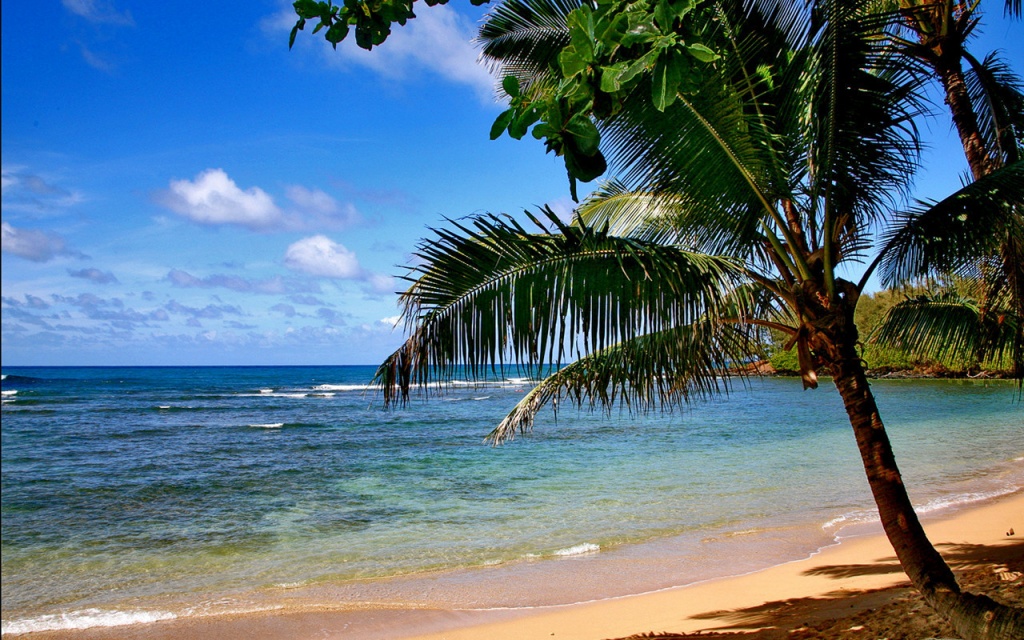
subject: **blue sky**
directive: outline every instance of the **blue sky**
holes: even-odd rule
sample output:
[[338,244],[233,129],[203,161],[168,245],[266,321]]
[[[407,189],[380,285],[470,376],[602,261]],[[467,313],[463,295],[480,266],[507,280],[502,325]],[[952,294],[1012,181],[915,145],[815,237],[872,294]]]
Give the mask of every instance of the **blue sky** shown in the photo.
[[[226,4],[71,0],[40,2],[10,0],[2,3],[2,365],[374,364],[401,344],[401,327],[394,329],[402,268],[428,227],[481,211],[518,213],[547,203],[565,213],[571,205],[563,166],[536,141],[488,140],[490,125],[501,109],[470,40],[486,9],[453,0],[452,5],[418,9],[419,17],[370,54],[343,43],[337,51],[305,32],[289,52],[286,39],[294,20],[289,3],[268,0]],[[936,198],[955,188],[965,163],[943,119],[928,129],[933,143],[919,193]],[[976,51],[1002,48],[1012,62],[1024,60],[1020,24],[992,15]]]

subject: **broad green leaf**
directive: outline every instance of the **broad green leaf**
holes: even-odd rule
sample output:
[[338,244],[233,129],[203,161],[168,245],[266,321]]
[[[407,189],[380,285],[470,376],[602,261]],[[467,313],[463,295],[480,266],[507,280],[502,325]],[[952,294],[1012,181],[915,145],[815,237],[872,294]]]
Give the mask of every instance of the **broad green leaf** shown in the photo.
[[632,46],[636,44],[650,42],[662,35],[661,30],[655,25],[654,21],[650,16],[646,16],[645,20],[641,21],[634,25],[626,32],[621,41],[623,46]]
[[673,55],[660,56],[654,70],[652,88],[652,97],[655,108],[659,111],[663,111],[676,100],[680,81],[680,70],[678,65],[673,59]]
[[696,2],[693,0],[675,0],[668,3],[676,15],[679,19],[683,19],[691,11],[696,7]]
[[540,111],[535,108],[531,108],[524,111],[515,118],[511,123],[509,127],[509,135],[513,138],[518,140],[522,139],[531,126],[540,119]]
[[567,48],[559,54],[559,62],[564,76],[572,78],[587,68],[589,62],[580,57],[573,48]]
[[596,126],[589,117],[581,114],[576,114],[571,118],[566,127],[566,132],[572,136],[575,144],[582,154],[586,156],[591,156],[598,152],[600,140],[600,134]]
[[520,96],[520,84],[518,78],[512,75],[507,75],[502,81],[502,87],[506,94],[513,98]]
[[720,56],[703,44],[697,43],[687,45],[687,50],[689,54],[698,60],[705,63],[712,62],[720,58]]
[[609,67],[603,67],[601,70],[601,76],[600,85],[601,91],[608,93],[618,92],[622,85],[620,77],[627,67],[626,63],[619,63]]
[[297,0],[293,4],[295,11],[303,20],[316,18],[321,15],[321,9],[320,4],[314,0]]
[[500,114],[493,123],[490,132],[490,139],[494,140],[501,136],[503,132],[507,129],[515,116],[515,108],[509,108]]

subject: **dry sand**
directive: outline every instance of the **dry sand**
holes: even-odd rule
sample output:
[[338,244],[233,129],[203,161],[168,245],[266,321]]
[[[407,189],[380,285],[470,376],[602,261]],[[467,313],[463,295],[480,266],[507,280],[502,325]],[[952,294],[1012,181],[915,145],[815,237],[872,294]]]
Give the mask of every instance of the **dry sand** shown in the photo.
[[[313,638],[356,640],[412,638],[419,640],[602,640],[655,632],[690,633],[713,630],[733,632],[766,628],[750,638],[892,638],[923,638],[942,633],[942,622],[914,597],[886,539],[879,534],[846,539],[807,559],[745,575],[651,593],[581,604],[528,610],[484,611],[385,610],[371,611],[283,611],[244,615],[172,620],[142,625],[68,632],[31,634],[25,638],[115,639],[216,638],[227,640],[304,640]],[[923,520],[928,536],[966,583],[994,598],[1022,606],[1024,584],[1024,491],[991,502]]]

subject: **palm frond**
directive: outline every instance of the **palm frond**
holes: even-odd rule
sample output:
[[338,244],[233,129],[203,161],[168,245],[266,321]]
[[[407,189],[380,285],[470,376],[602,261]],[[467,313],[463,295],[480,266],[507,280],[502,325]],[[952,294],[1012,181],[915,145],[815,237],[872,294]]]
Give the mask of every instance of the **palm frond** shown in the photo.
[[524,87],[546,76],[551,65],[555,62],[560,51],[569,41],[566,19],[567,15],[581,6],[583,0],[507,0],[498,5],[487,15],[476,40],[482,47],[482,57],[492,74],[502,77],[509,75],[516,76]]
[[937,360],[957,358],[964,362],[985,365],[998,365],[1008,363],[1018,377],[1021,355],[1021,316],[1003,310],[993,310],[979,303],[978,299],[953,292],[946,292],[935,295],[923,295],[908,299],[893,307],[875,329],[870,338],[871,342],[901,349],[918,358]]
[[719,393],[727,389],[731,369],[762,353],[751,339],[747,329],[736,325],[697,323],[634,338],[585,357],[551,374],[527,394],[488,436],[493,443],[501,443],[531,430],[536,416],[543,407],[552,404],[557,410],[563,401],[580,408],[584,407],[609,409],[618,403],[624,404],[632,411],[645,412],[656,408],[665,409]]
[[959,272],[967,276],[976,275],[978,260],[992,259],[1000,254],[1001,244],[1014,237],[1017,247],[1024,243],[1019,237],[1021,209],[1024,205],[1024,159],[998,170],[964,187],[938,203],[920,203],[917,209],[898,215],[893,226],[884,236],[879,273],[883,285],[889,287],[931,275]]
[[400,298],[410,337],[378,370],[376,380],[384,386],[385,403],[407,398],[411,385],[449,379],[460,365],[470,375],[481,375],[489,368],[511,362],[532,368],[559,363],[641,335],[691,323],[730,304],[743,273],[732,260],[634,239],[616,237],[588,226],[566,226],[549,210],[543,211],[553,230],[531,215],[540,232],[530,233],[512,219],[490,215],[474,218],[468,223],[453,223],[454,230],[436,230],[436,238],[421,243],[416,255],[423,263],[412,269],[411,286]]
[[812,168],[810,196],[824,201],[829,219],[822,222],[826,242],[833,242],[844,227],[851,231],[863,230],[870,223],[880,220],[908,191],[920,150],[914,118],[924,113],[924,102],[919,96],[922,83],[917,64],[906,57],[897,55],[888,47],[887,32],[893,22],[900,20],[899,13],[865,12],[859,4],[833,0],[818,3],[817,27],[811,34],[811,59],[802,73],[809,86],[807,92],[809,100],[805,114],[806,136]]
[[994,52],[980,62],[972,56],[965,55],[971,66],[965,78],[971,102],[978,119],[979,129],[988,150],[1000,160],[1000,164],[1011,164],[1022,158],[1024,150],[1024,84],[1004,60],[1000,59]]

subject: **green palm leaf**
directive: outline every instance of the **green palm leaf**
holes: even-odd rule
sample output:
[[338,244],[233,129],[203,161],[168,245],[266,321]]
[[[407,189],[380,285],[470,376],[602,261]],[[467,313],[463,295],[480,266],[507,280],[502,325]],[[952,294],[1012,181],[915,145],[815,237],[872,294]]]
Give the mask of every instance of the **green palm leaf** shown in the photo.
[[899,215],[884,237],[879,273],[884,286],[890,286],[920,278],[951,272],[967,276],[979,276],[978,263],[999,255],[1002,245],[1011,240],[1014,246],[1024,246],[1021,218],[1024,205],[1024,161],[1018,161],[966,186],[940,202],[919,204],[917,209]]
[[563,400],[577,407],[590,406],[608,409],[620,401],[632,409],[643,412],[656,408],[668,408],[721,392],[728,383],[730,368],[761,354],[757,342],[748,335],[749,329],[737,325],[697,323],[688,326],[674,327],[656,333],[636,337],[587,356],[551,374],[526,395],[488,437],[492,442],[499,443],[531,430],[537,413],[546,405],[553,404],[556,409]]
[[516,76],[525,87],[547,76],[550,67],[569,40],[566,16],[581,5],[581,0],[509,0],[498,5],[487,17],[480,30],[477,40],[482,46],[482,55],[492,74],[502,78],[509,75]]
[[979,364],[998,366],[1008,364],[1015,369],[1021,358],[1021,317],[1015,314],[991,310],[979,304],[977,296],[965,296],[952,292],[935,295],[924,295],[909,299],[893,307],[874,331],[870,338],[872,342],[898,348],[918,358],[940,360],[953,357],[975,362]]
[[386,403],[407,395],[412,384],[449,379],[462,367],[473,377],[508,362],[536,368],[605,349],[613,344],[668,328],[717,319],[722,310],[735,308],[734,294],[743,274],[732,260],[635,239],[619,238],[587,226],[565,226],[547,209],[547,222],[556,228],[550,231],[534,217],[540,231],[531,233],[509,218],[481,216],[452,230],[438,230],[436,239],[421,244],[416,255],[423,263],[412,270],[411,285],[401,300],[411,337],[378,370],[376,378],[384,387]]
[[972,56],[964,54],[972,67],[966,77],[968,91],[979,125],[979,131],[984,139],[986,148],[991,150],[999,159],[1000,164],[1011,164],[1022,158],[1024,147],[1024,87],[1019,76],[1015,75],[1006,62],[993,53],[980,62]]

